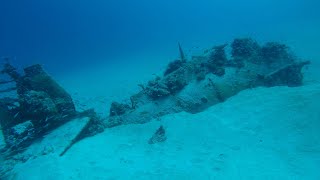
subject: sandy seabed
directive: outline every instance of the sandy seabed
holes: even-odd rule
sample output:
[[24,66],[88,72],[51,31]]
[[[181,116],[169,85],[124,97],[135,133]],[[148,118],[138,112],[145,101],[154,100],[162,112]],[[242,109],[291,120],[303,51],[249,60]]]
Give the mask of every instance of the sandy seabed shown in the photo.
[[[320,173],[318,169],[320,165],[320,113],[319,109],[320,91],[320,84],[316,83],[296,88],[281,87],[259,88],[244,91],[224,102],[210,108],[203,112],[196,114],[181,113],[164,116],[160,120],[154,120],[149,123],[141,124],[126,125],[108,129],[104,132],[93,137],[87,138],[77,143],[63,156],[59,158],[59,149],[54,149],[20,164],[16,165],[13,171],[15,179],[78,179],[213,179],[302,179],[315,180],[320,179]],[[151,145],[147,141],[161,124],[166,130],[167,139],[165,142]],[[51,143],[52,136],[34,145],[26,152],[35,155],[38,150]],[[63,131],[64,126],[54,132]]]
[[[72,136],[72,132],[81,124],[71,122],[61,127],[27,149],[22,156],[29,157],[26,162],[17,164],[12,171],[12,179],[31,180],[98,179],[213,179],[221,180],[240,179],[299,179],[316,180],[320,179],[320,173],[318,169],[320,165],[320,115],[319,106],[320,98],[319,63],[312,65],[313,69],[309,69],[305,80],[306,86],[291,88],[287,87],[259,88],[246,90],[220,104],[214,106],[198,114],[181,113],[168,115],[145,124],[135,124],[121,126],[106,130],[102,133],[78,142],[63,156],[59,155]],[[130,67],[119,64],[113,67],[107,66],[97,67],[56,78],[61,85],[71,93],[79,110],[94,108],[103,117],[107,116],[111,101],[122,101],[138,90],[137,84],[142,83],[153,77],[152,72],[162,72],[167,62],[157,63],[152,65],[141,62]],[[166,130],[167,140],[162,143],[150,145],[148,141],[161,124]]]

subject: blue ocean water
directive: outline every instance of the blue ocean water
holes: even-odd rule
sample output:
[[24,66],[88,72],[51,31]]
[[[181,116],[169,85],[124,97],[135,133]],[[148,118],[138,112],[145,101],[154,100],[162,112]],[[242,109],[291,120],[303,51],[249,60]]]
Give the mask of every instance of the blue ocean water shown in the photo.
[[[220,0],[214,1],[203,0],[197,1],[186,0],[169,1],[165,0],[149,1],[145,0],[133,1],[124,0],[118,1],[104,1],[100,0],[91,2],[85,0],[71,1],[48,1],[32,0],[23,2],[9,1],[0,1],[0,8],[0,52],[1,56],[7,56],[14,57],[14,64],[26,64],[39,63],[43,64],[52,72],[61,72],[68,71],[73,68],[81,68],[94,63],[98,64],[102,61],[113,64],[113,56],[119,56],[138,52],[161,51],[169,56],[175,53],[177,41],[182,42],[186,49],[197,46],[206,47],[216,43],[228,42],[235,37],[244,37],[249,36],[262,41],[278,40],[291,43],[296,46],[298,50],[307,55],[314,53],[320,38],[318,33],[320,28],[320,13],[318,12],[319,2],[315,0],[285,0],[277,1],[263,0],[259,1],[249,0],[240,1],[232,0],[224,1]],[[306,44],[310,50],[305,49]]]
[[[53,1],[35,0],[24,1],[0,0],[0,70],[8,56],[11,64],[21,70],[30,65],[41,64],[47,73],[71,95],[64,99],[53,97],[62,92],[46,78],[39,89],[22,83],[23,87],[34,88],[19,96],[9,94],[9,99],[2,92],[13,85],[1,82],[8,80],[8,76],[0,74],[0,122],[13,119],[9,130],[0,125],[0,165],[0,178],[11,179],[282,179],[320,179],[320,174],[317,169],[320,165],[320,114],[317,107],[320,97],[320,54],[319,50],[320,34],[320,0],[178,0],[138,0],[134,1],[124,0],[57,0]],[[231,59],[231,44],[235,38],[248,38],[256,40],[260,45],[270,41],[280,42],[288,45],[301,62],[312,62],[303,71],[303,84],[281,84],[275,87],[268,79],[274,74],[288,78],[294,73],[275,74],[284,67],[253,68],[243,72],[232,70],[239,64],[233,64],[225,70],[215,69],[211,70],[207,63],[199,63],[202,55],[209,59],[213,57],[203,52],[214,46],[228,43],[226,58]],[[13,156],[7,157],[8,144],[12,143],[11,135],[17,128],[20,133],[34,125],[45,132],[40,131],[41,138],[31,139],[32,144]],[[171,68],[173,74],[181,67],[193,60],[194,55],[200,68],[207,67],[205,77],[195,77],[200,71],[186,70],[186,81],[174,81],[181,76],[165,77],[164,72]],[[77,115],[47,131],[52,116],[64,119],[65,115],[58,107],[72,97]],[[78,141],[77,137],[91,120],[80,118],[82,112],[92,108],[99,122],[93,125],[93,133]],[[251,77],[250,70],[265,71],[266,87],[245,82]],[[18,98],[19,106],[7,110],[2,107],[11,97]],[[56,115],[37,113],[42,104]],[[29,137],[29,130],[25,138],[17,136],[13,144]],[[39,124],[33,119],[44,114]],[[61,155],[66,146],[67,152]],[[50,110],[50,105],[56,107]],[[182,49],[180,53],[178,43]]]

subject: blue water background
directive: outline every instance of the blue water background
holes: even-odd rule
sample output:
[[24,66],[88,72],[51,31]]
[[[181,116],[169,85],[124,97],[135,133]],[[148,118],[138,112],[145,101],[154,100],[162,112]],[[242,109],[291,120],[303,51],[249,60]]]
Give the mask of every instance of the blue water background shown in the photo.
[[13,58],[13,63],[21,67],[35,63],[42,63],[48,71],[55,75],[59,75],[95,65],[119,63],[114,61],[121,61],[125,66],[134,63],[138,59],[130,60],[130,56],[137,54],[150,53],[161,54],[165,57],[174,57],[177,53],[177,42],[180,41],[187,50],[199,47],[209,47],[215,44],[230,42],[233,38],[249,36],[262,42],[272,40],[281,41],[292,45],[296,52],[304,57],[316,60],[320,56],[318,50],[320,39],[320,1],[314,0],[201,0],[194,1],[188,0],[135,0],[96,0],[92,1],[84,0],[30,0],[26,1],[8,0],[0,0],[0,56],[9,56]]

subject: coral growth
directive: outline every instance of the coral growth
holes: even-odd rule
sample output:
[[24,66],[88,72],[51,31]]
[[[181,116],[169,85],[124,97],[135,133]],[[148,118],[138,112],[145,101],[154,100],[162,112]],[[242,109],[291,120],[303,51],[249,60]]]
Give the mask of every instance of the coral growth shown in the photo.
[[27,90],[42,91],[48,94],[49,96],[53,101],[57,107],[59,113],[64,114],[70,114],[75,113],[75,107],[72,99],[70,95],[55,81],[45,72],[41,66],[37,64],[26,68],[24,69],[25,75],[21,81],[24,87],[23,91],[17,92],[20,94],[24,94]]
[[35,138],[36,132],[34,125],[31,121],[27,121],[20,124],[16,125],[9,129],[9,134],[6,138],[6,142],[7,146],[12,147],[10,148],[16,149],[20,147],[29,145],[34,138]]
[[158,118],[164,115],[184,111],[192,113],[198,112],[215,104],[223,102],[232,96],[243,90],[260,86],[276,86],[280,85],[293,86],[298,86],[302,84],[303,76],[301,70],[308,62],[299,62],[292,54],[286,46],[278,43],[266,43],[263,47],[251,38],[234,39],[231,45],[231,55],[232,59],[228,60],[226,50],[227,44],[216,46],[207,51],[201,55],[193,56],[190,61],[184,61],[185,57],[179,45],[180,59],[170,63],[162,76],[148,82],[146,86],[139,85],[143,89],[138,93],[133,95],[134,99],[131,98],[132,109],[124,114],[116,117],[109,117],[109,128],[121,124],[146,122],[154,118]]
[[[280,85],[293,86],[303,85],[303,76],[301,69],[310,62],[298,62],[286,45],[272,42],[261,46],[255,41],[249,38],[235,39],[231,45],[232,60],[228,60],[226,50],[227,44],[216,46],[208,52],[193,58],[188,62],[179,43],[180,59],[170,63],[162,76],[150,81],[145,85],[138,85],[143,89],[136,94],[133,94],[130,99],[131,104],[112,102],[107,124],[103,123],[93,110],[81,113],[76,111],[71,96],[44,71],[40,65],[34,65],[24,69],[24,74],[19,74],[12,65],[6,64],[1,72],[9,75],[16,84],[19,105],[15,106],[10,99],[1,99],[0,105],[0,121],[8,146],[15,149],[24,148],[23,146],[32,142],[35,138],[40,137],[72,118],[85,116],[91,118],[79,132],[77,136],[66,149],[66,151],[79,139],[102,131],[106,127],[111,127],[127,123],[143,123],[167,114],[185,111],[191,113],[198,112],[213,105],[221,102],[243,90],[260,86],[276,86]],[[162,125],[148,142],[151,144],[166,140],[165,131]],[[0,84],[5,84],[10,81],[0,81]]]
[[165,76],[177,70],[183,66],[186,62],[182,60],[176,60],[174,61],[173,61],[169,63],[167,68],[164,73],[164,77]]
[[119,116],[125,114],[129,109],[130,111],[130,107],[129,105],[116,102],[112,102],[110,109],[110,116]]
[[275,42],[268,42],[262,46],[258,46],[260,45],[255,41],[249,38],[244,38],[240,39],[235,39],[231,45],[232,50],[231,53],[232,56],[234,61],[238,63],[242,63],[245,61],[258,64],[261,63],[265,63],[263,64],[270,65],[276,63],[280,63],[284,64],[293,63],[295,58],[293,54],[290,52],[288,47],[284,44],[279,43]]
[[170,95],[170,92],[166,84],[163,83],[160,78],[156,78],[155,80],[149,81],[147,86],[145,90],[147,95],[153,99],[158,99],[162,97],[164,97]]
[[281,63],[281,61],[285,62],[286,63],[292,63],[294,60],[294,56],[289,52],[289,48],[284,44],[273,42],[267,42],[261,49],[261,57],[264,61],[264,62],[268,64],[277,63]]
[[40,120],[46,118],[47,116],[51,116],[59,114],[56,106],[52,99],[50,98],[48,94],[42,91],[35,91],[31,90],[24,93],[24,94],[20,99],[20,107],[21,113],[24,118],[32,118],[35,120]]
[[225,73],[224,66],[228,60],[226,55],[225,48],[228,45],[226,44],[223,45],[214,47],[214,49],[211,53],[209,57],[207,66],[210,71],[214,74],[218,76],[223,76]]
[[165,82],[166,86],[170,92],[172,94],[173,94],[179,91],[188,84],[187,83],[185,76],[185,70],[182,68],[169,75],[164,80],[164,84]]
[[231,54],[233,58],[241,58],[239,59],[249,58],[253,56],[255,56],[259,53],[260,47],[257,42],[250,38],[237,38],[232,42],[231,47],[232,49]]
[[288,65],[276,71],[271,73],[264,77],[264,79],[265,85],[271,87],[271,86],[282,85],[286,85],[290,87],[301,86],[303,83],[303,76],[301,72],[302,67],[311,63],[309,61],[305,61],[307,62],[304,62],[293,64]]
[[184,68],[180,68],[169,74],[162,79],[158,77],[155,80],[149,81],[147,86],[145,90],[146,94],[153,99],[157,99],[168,96],[168,95],[173,94],[181,90],[185,86],[187,85],[187,81],[185,75],[186,71]]
[[164,73],[164,77],[165,76],[177,70],[182,67],[183,67],[184,64],[186,64],[186,58],[182,48],[180,44],[180,42],[178,45],[179,49],[180,59],[176,60],[173,61],[168,64],[167,68]]
[[4,74],[8,74],[14,81],[18,81],[21,77],[22,76],[18,73],[17,72],[16,68],[9,63],[5,63],[2,70],[1,69],[0,73]]
[[[70,95],[55,81],[45,72],[41,66],[37,64],[28,67],[24,69],[24,74],[18,73],[15,67],[8,63],[6,63],[1,73],[7,74],[15,82],[18,99],[11,102],[11,98],[2,98],[5,102],[0,102],[1,108],[0,106],[1,125],[6,142],[7,147],[12,153],[16,153],[22,150],[36,139],[76,117],[84,115],[76,111],[73,101]],[[93,123],[89,124],[94,127]],[[5,120],[1,118],[5,116]]]

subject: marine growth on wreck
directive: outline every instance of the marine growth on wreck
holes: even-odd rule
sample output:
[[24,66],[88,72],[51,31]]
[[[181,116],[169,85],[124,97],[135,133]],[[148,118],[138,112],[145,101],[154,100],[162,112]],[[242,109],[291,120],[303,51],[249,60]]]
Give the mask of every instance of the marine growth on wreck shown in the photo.
[[241,91],[247,89],[262,86],[268,87],[277,86],[290,86],[288,87],[301,86],[303,83],[303,77],[302,68],[311,62],[302,60],[296,57],[285,44],[274,42],[269,42],[262,45],[258,44],[255,40],[248,38],[239,38],[233,40],[229,46],[231,47],[231,52],[226,52],[226,48],[228,44],[219,45],[215,46],[200,56],[193,56],[189,59],[186,58],[179,43],[180,58],[169,63],[167,68],[162,76],[151,80],[144,85],[140,85],[141,91],[131,96],[130,99],[131,104],[126,104],[115,102],[111,103],[110,115],[106,123],[107,127],[111,127],[123,124],[134,123],[144,123],[164,115],[184,111],[192,113],[197,113],[211,106],[224,101]]
[[[0,81],[0,86],[6,87],[10,83],[14,83],[13,87],[0,89],[0,93],[15,91],[18,97],[5,97],[0,100],[0,122],[6,145],[2,150],[13,156],[22,151],[41,137],[69,121],[74,121],[79,117],[89,117],[90,119],[79,131],[75,137],[60,155],[64,155],[72,145],[83,138],[103,131],[103,129],[130,123],[145,123],[154,119],[158,119],[165,115],[184,111],[191,113],[200,112],[211,106],[225,101],[243,90],[258,87],[286,86],[293,87],[303,85],[303,67],[311,63],[295,56],[289,48],[284,44],[273,42],[261,44],[250,38],[239,38],[228,44],[217,45],[198,56],[187,57],[179,43],[179,58],[169,63],[163,74],[143,84],[138,84],[141,90],[129,97],[130,103],[112,102],[108,118],[100,118],[92,109],[82,112],[77,111],[72,98],[68,92],[62,87],[37,64],[25,68],[23,73],[19,73],[16,68],[8,62],[4,64],[1,73],[7,75],[9,79]],[[161,126],[148,143],[151,144],[166,141],[165,129]],[[231,51],[227,52],[226,47],[230,47]]]
[[[5,92],[12,91],[16,91],[17,96],[16,98],[8,97],[2,98],[0,102],[0,122],[5,140],[8,154],[15,154],[23,150],[36,140],[65,123],[77,117],[86,116],[90,117],[91,121],[95,121],[96,125],[92,125],[92,122],[88,123],[96,129],[94,131],[98,132],[102,130],[99,119],[93,110],[89,110],[84,112],[77,112],[73,101],[70,95],[52,78],[47,74],[39,64],[33,65],[24,69],[24,74],[19,74],[15,67],[14,67],[9,63],[5,63],[1,73],[9,75],[8,76],[13,80],[2,82],[4,84],[14,82],[15,86],[4,91]],[[87,134],[96,133],[86,128],[84,136]]]

